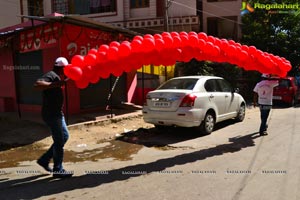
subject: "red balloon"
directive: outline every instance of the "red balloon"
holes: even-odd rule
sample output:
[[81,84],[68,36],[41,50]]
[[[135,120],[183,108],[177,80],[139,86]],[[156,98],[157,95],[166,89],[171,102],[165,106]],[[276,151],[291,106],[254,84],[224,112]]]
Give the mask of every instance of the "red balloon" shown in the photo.
[[198,37],[196,35],[190,34],[189,37],[189,45],[193,47],[197,47],[199,43]]
[[113,46],[111,47],[110,47],[107,53],[107,56],[108,60],[112,61],[116,61],[118,58],[118,51],[119,51],[117,47]]
[[89,50],[88,53],[89,54],[95,54],[96,55],[98,51],[96,50],[98,49],[93,48]]
[[97,74],[98,76],[99,77],[103,79],[107,79],[110,75],[110,72],[104,67],[100,69]]
[[107,53],[103,51],[101,51],[97,53],[97,56],[96,63],[99,64],[103,63],[107,61]]
[[160,52],[161,51],[164,49],[165,45],[165,44],[164,40],[160,39],[155,39],[155,49]]
[[142,45],[142,41],[138,40],[133,40],[131,44],[133,54],[134,53],[136,53],[141,51]]
[[171,32],[171,36],[174,38],[175,37],[180,37],[179,33],[177,32]]
[[109,46],[105,44],[104,44],[100,46],[98,50],[98,52],[103,51],[103,52],[107,52],[109,48]]
[[66,75],[71,79],[75,81],[80,80],[82,77],[83,73],[81,68],[79,67],[74,66],[70,67],[67,71],[67,74]]
[[173,46],[173,38],[170,36],[166,36],[168,35],[164,36],[163,35],[163,39],[165,43],[165,47],[168,48],[172,48]]
[[112,68],[112,73],[111,71],[112,75],[114,75],[116,77],[120,77],[123,73],[123,71],[120,66],[116,65],[116,66]]
[[202,32],[201,32],[199,33],[198,34],[198,39],[203,39],[205,42],[208,38],[208,37],[206,33]]
[[96,65],[96,62],[97,58],[95,54],[89,54],[85,56],[84,59],[85,65],[89,65],[94,66]]
[[182,45],[182,41],[180,37],[178,36],[174,36],[173,39],[173,47],[176,48],[180,48]]
[[161,34],[163,38],[164,37],[166,36],[167,37],[171,37],[171,34],[168,32],[164,32]]
[[83,75],[85,77],[89,80],[93,75],[95,72],[92,67],[93,66],[87,66],[82,69]]
[[84,57],[80,55],[76,55],[72,57],[74,58],[71,59],[71,63],[73,66],[77,66],[82,67],[84,66]]
[[136,40],[143,41],[143,37],[138,35],[136,35],[135,37],[134,35],[133,41]]
[[189,46],[189,40],[188,36],[182,34],[180,37],[180,38],[182,42],[181,43],[182,45],[180,46],[184,47]]
[[146,39],[147,38],[154,39],[154,37],[150,34],[146,34],[146,36],[145,34],[143,38]]
[[117,49],[120,45],[120,43],[116,41],[114,41],[110,43],[109,47],[117,47]]
[[204,53],[209,54],[211,54],[213,52],[214,48],[214,47],[213,43],[209,42],[207,42],[204,51],[203,49]]
[[68,77],[69,77],[70,73],[70,68],[74,67],[73,66],[72,64],[70,64],[66,65],[63,69],[64,71],[64,75]]
[[196,32],[192,31],[191,30],[188,34],[188,36],[192,36],[192,35],[197,37],[198,36]]
[[249,58],[249,56],[247,52],[243,50],[239,53],[239,58],[241,61],[242,62],[246,62]]
[[215,44],[216,39],[214,39],[216,38],[212,36],[208,36],[207,41],[213,43],[211,44]]
[[183,36],[187,36],[188,38],[188,33],[183,31],[179,33],[180,37]]
[[142,45],[143,47],[143,51],[145,52],[149,52],[153,51],[155,47],[155,43],[154,39],[150,38],[145,38],[143,41]]
[[163,39],[162,35],[158,34],[155,34],[154,37],[154,39]]
[[212,49],[211,54],[213,56],[218,57],[220,54],[220,48],[218,46],[214,46]]
[[89,84],[89,81],[85,79],[81,79],[76,81],[75,80],[75,84],[78,88],[82,89],[86,88]]
[[203,39],[199,39],[198,42],[198,48],[202,50],[204,50],[206,47],[206,43]]
[[98,75],[96,74],[94,74],[89,80],[90,83],[97,84],[95,83],[99,82],[99,78],[100,79]]
[[119,53],[120,57],[125,57],[129,56],[131,52],[131,48],[130,43],[122,43],[119,48]]

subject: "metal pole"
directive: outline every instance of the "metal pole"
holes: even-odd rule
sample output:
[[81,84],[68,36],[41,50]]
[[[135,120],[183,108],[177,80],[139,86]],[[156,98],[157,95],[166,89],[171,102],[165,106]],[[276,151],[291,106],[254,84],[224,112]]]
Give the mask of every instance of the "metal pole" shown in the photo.
[[169,1],[170,0],[165,0],[164,16],[164,30],[167,32],[169,32],[169,28],[168,15]]
[[143,104],[145,99],[144,94],[144,64],[142,67],[142,106]]
[[68,98],[67,83],[66,81],[64,85],[65,95],[65,99],[66,103],[65,101],[66,109],[66,122],[68,126],[69,124],[69,113]]

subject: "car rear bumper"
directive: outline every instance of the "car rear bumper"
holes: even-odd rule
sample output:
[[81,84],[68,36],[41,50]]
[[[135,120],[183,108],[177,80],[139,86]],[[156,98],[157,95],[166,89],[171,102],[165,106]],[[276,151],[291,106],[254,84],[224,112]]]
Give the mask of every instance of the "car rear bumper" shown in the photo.
[[200,125],[204,118],[205,113],[203,109],[193,109],[181,108],[174,112],[160,111],[154,111],[147,109],[149,108],[144,108],[143,111],[143,117],[145,122],[150,123],[156,125],[170,126],[189,127],[195,127]]
[[286,94],[284,95],[274,95],[273,98],[273,102],[278,102],[291,103],[293,100],[294,96],[290,94]]

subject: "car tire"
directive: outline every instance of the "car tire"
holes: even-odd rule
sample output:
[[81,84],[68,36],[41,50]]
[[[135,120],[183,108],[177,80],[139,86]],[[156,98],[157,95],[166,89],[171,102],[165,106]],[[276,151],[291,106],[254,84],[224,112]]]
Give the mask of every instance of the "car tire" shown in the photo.
[[158,130],[163,130],[167,129],[167,127],[162,125],[155,125],[155,128]]
[[214,129],[215,125],[215,119],[214,115],[210,112],[208,112],[205,116],[205,117],[200,126],[200,129],[203,134],[207,135],[211,134]]
[[296,104],[297,99],[295,95],[294,97],[293,95],[292,100],[289,105],[292,107],[296,105],[297,103]]
[[235,121],[240,122],[242,122],[244,120],[245,116],[245,114],[246,108],[244,104],[240,105],[237,115],[235,119]]

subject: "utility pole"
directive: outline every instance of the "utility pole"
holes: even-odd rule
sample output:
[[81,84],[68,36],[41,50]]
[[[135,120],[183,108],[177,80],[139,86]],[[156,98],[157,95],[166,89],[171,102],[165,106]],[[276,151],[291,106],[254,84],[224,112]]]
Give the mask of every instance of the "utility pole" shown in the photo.
[[165,1],[164,8],[164,31],[169,32],[169,28],[168,15],[168,9],[170,6],[170,0],[163,0]]

